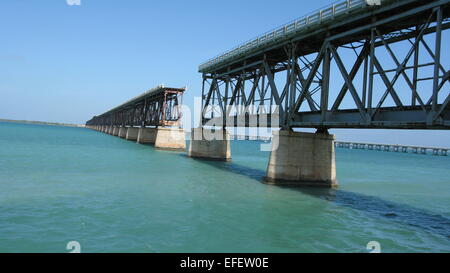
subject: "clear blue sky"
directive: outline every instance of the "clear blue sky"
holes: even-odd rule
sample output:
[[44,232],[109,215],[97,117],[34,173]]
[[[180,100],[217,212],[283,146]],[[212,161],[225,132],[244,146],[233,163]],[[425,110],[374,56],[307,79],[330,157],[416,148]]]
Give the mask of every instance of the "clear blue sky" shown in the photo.
[[[0,9],[1,38],[0,49],[0,118],[36,120],[75,123],[83,123],[93,116],[101,113],[150,88],[162,83],[176,87],[188,86],[189,91],[185,97],[185,103],[191,107],[195,96],[200,95],[201,75],[196,71],[201,62],[259,34],[328,4],[330,0],[303,1],[293,0],[266,1],[246,0],[211,1],[197,0],[156,1],[140,0],[81,0],[81,6],[68,6],[65,0],[3,0]],[[380,142],[402,142],[393,138],[392,132],[381,131],[373,132],[349,130],[343,132],[339,134],[349,139],[362,140],[376,136]],[[446,132],[413,134],[401,131],[402,140],[405,133],[413,138],[408,140],[430,144],[438,142],[442,146],[449,146],[450,135]]]

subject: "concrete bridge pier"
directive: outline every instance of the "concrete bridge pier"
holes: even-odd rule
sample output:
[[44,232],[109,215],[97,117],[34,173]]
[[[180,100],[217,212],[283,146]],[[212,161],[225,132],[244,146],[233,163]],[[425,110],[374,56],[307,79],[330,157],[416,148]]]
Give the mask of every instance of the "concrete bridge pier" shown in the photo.
[[155,144],[156,138],[156,128],[152,128],[140,127],[138,133],[137,142],[143,144]]
[[119,134],[120,127],[117,126],[113,126],[112,135],[114,136],[118,136]]
[[119,134],[117,135],[121,138],[126,138],[126,136],[128,128],[123,126],[122,125],[119,129]]
[[194,158],[198,158],[210,160],[225,161],[231,161],[230,137],[229,133],[225,130],[217,130],[213,131],[209,129],[197,128],[192,130],[188,156]]
[[137,141],[138,138],[139,128],[133,127],[129,127],[127,131],[127,133],[125,139],[128,140],[133,141]]
[[186,144],[185,133],[183,129],[175,128],[168,128],[160,127],[158,128],[157,129],[155,143],[155,148],[159,149],[178,150],[185,150],[186,148]]
[[177,150],[186,150],[186,143],[185,134],[183,129],[175,128],[157,127],[159,128],[149,128],[141,127],[138,132],[137,139],[137,143],[148,144],[152,144],[156,146],[154,147],[160,149]]
[[267,184],[297,186],[326,187],[336,187],[338,184],[336,178],[334,135],[316,133],[292,132],[281,130],[273,133],[272,149],[269,162],[267,169],[266,180]]

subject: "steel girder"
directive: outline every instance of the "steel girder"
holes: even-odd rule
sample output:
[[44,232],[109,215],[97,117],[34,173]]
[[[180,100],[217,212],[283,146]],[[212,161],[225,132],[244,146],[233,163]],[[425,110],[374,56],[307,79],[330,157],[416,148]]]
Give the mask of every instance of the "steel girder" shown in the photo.
[[448,55],[443,60],[442,45],[445,31],[450,27],[449,12],[449,1],[423,1],[409,9],[380,20],[374,16],[365,24],[347,28],[344,32],[328,30],[317,37],[314,46],[301,40],[280,45],[278,49],[255,56],[216,71],[203,74],[202,101],[202,125],[221,127],[280,127],[284,129],[299,127],[306,127],[322,129],[333,128],[450,129],[450,75]]

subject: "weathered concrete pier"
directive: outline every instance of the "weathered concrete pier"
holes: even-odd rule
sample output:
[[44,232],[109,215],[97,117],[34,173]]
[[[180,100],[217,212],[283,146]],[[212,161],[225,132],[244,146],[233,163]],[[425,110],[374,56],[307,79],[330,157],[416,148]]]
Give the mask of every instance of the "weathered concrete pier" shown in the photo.
[[154,144],[156,141],[157,128],[149,128],[141,127],[143,128],[139,128],[137,140],[138,143],[143,143],[143,144],[147,143],[150,144]]
[[137,141],[138,138],[139,128],[133,127],[129,127],[127,131],[126,140],[135,141]]
[[86,127],[108,134],[140,143],[153,144],[157,149],[180,150],[186,150],[185,134],[181,126],[181,120],[182,114],[181,110],[182,96],[186,89],[184,88],[173,88],[160,85],[114,108],[99,116],[96,116],[86,123]]
[[213,130],[201,128],[197,128],[192,130],[189,151],[189,157],[205,159],[211,160],[226,161],[231,160],[230,135],[226,130]]
[[335,138],[334,135],[316,133],[318,134],[287,131],[275,131],[273,139],[273,144],[276,148],[271,152],[268,166],[266,179],[268,183],[272,183],[280,185],[297,185],[298,181],[302,181],[302,185],[306,186],[327,187],[333,187],[337,186],[335,161],[335,152],[333,142]]

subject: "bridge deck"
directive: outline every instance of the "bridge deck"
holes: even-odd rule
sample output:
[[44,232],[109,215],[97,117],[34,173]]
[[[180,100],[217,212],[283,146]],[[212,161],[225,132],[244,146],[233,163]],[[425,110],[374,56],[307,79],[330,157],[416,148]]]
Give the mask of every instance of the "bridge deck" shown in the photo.
[[[227,75],[234,69],[240,71],[244,68],[249,69],[260,64],[261,56],[265,54],[269,63],[278,63],[286,60],[286,53],[283,46],[290,43],[301,41],[302,46],[301,50],[303,55],[320,51],[323,41],[328,37],[335,36],[332,41],[338,46],[365,39],[370,33],[370,26],[378,25],[383,33],[388,33],[413,27],[425,22],[429,16],[429,10],[417,8],[428,2],[435,5],[439,2],[443,3],[448,1],[387,0],[382,0],[380,6],[368,6],[365,0],[346,0],[289,23],[272,31],[266,33],[253,40],[247,42],[204,63],[199,66],[199,72],[220,74],[228,71]],[[450,6],[444,10],[444,18],[450,17]],[[370,23],[375,14],[378,22]],[[398,15],[405,12],[409,13],[408,17]],[[444,24],[443,29],[449,28],[450,24]],[[347,31],[352,31],[353,35],[347,35]],[[402,40],[409,37],[402,36]],[[360,29],[356,33],[355,29]]]

